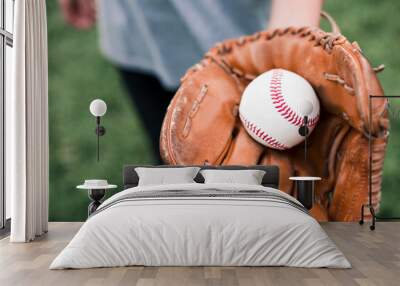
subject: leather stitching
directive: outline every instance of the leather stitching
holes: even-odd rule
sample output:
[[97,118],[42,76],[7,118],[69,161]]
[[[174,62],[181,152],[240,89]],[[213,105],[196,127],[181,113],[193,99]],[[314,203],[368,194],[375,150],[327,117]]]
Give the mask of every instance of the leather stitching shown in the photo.
[[186,119],[184,127],[182,132],[182,136],[185,138],[189,135],[191,127],[192,123],[191,125],[192,120],[195,116],[200,107],[201,104],[208,90],[208,86],[206,84],[202,86],[198,95],[194,101]]
[[263,130],[255,124],[256,123],[251,122],[241,115],[240,116],[240,117],[242,121],[248,130],[249,130],[256,136],[265,142],[269,145],[277,149],[282,150],[288,149],[289,147],[275,139],[269,135]]
[[[286,102],[282,92],[282,81],[283,75],[282,71],[278,70],[273,70],[272,77],[269,84],[270,96],[272,100],[273,105],[280,115],[288,121],[291,125],[299,126],[303,125],[304,120],[303,116],[296,113]],[[314,127],[318,121],[319,115],[313,117],[308,119],[308,127]]]

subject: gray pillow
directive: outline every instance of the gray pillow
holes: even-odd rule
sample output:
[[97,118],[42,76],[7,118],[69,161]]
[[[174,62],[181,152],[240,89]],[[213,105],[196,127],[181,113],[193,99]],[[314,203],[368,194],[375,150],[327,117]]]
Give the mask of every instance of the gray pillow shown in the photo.
[[194,179],[201,168],[197,167],[193,167],[171,168],[154,168],[138,167],[134,169],[138,175],[139,179],[138,186],[153,185],[176,184],[195,183]]
[[199,171],[204,178],[205,183],[225,183],[242,184],[257,185],[261,185],[264,176],[266,172],[262,170],[227,170],[209,169]]

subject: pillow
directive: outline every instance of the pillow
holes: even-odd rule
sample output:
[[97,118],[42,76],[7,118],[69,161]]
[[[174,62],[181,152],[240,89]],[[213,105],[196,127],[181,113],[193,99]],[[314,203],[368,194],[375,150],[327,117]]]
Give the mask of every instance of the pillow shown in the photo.
[[134,169],[137,173],[139,178],[138,186],[153,185],[176,184],[195,183],[194,179],[201,168],[197,167],[193,167],[171,168],[154,168],[138,167]]
[[255,170],[251,169],[247,170],[227,170],[209,169],[199,171],[204,178],[205,183],[225,183],[244,184],[257,185],[261,185],[264,176],[266,172],[262,170]]

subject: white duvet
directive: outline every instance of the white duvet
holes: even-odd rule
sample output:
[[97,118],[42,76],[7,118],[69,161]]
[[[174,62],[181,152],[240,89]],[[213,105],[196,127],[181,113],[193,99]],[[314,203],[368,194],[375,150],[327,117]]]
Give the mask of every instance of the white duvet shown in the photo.
[[72,240],[51,264],[49,269],[105,267],[136,265],[157,266],[278,266],[351,268],[350,264],[341,252],[323,230],[315,219],[292,205],[273,200],[266,200],[261,198],[231,197],[193,197],[149,198],[126,200],[121,199],[137,192],[179,190],[204,191],[210,190],[225,191],[254,190],[280,196],[289,201],[299,204],[295,199],[275,189],[251,185],[209,184],[195,184],[187,184],[137,187],[125,190],[106,200],[100,207],[99,212],[87,220]]

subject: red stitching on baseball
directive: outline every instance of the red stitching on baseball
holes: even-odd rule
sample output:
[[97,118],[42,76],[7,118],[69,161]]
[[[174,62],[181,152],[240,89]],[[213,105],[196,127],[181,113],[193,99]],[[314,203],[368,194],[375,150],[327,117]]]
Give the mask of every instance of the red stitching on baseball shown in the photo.
[[[304,118],[296,113],[294,110],[292,110],[285,100],[283,96],[281,88],[283,73],[279,70],[273,70],[272,76],[269,87],[270,95],[273,104],[275,108],[281,115],[283,117],[290,123],[296,126],[300,126],[303,124]],[[308,119],[308,127],[314,127],[318,121],[319,115]]]
[[266,142],[269,145],[277,149],[281,150],[288,149],[289,147],[282,143],[281,143],[269,135],[259,127],[255,125],[255,123],[249,121],[241,115],[239,116],[246,127],[248,129],[259,138]]

